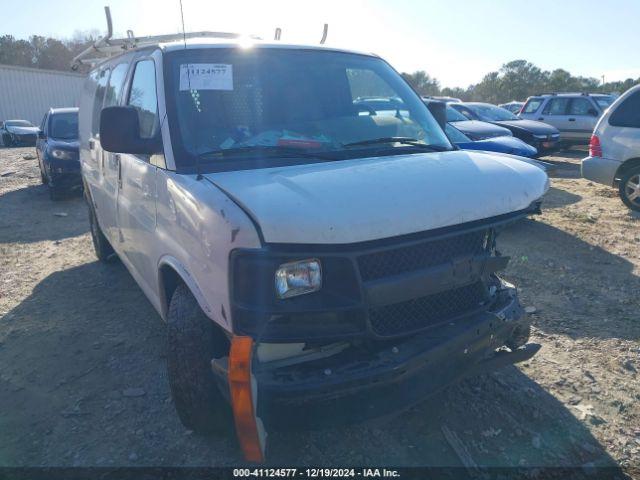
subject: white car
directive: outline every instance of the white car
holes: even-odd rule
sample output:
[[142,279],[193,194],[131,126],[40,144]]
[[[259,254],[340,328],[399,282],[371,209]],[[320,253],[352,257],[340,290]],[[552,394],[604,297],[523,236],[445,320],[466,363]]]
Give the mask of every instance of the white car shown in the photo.
[[[495,274],[509,262],[496,251],[496,236],[502,226],[534,212],[548,187],[548,176],[539,168],[511,157],[455,149],[422,100],[393,68],[378,56],[317,46],[301,46],[230,39],[183,40],[127,50],[95,67],[86,81],[80,108],[80,155],[94,247],[100,261],[119,257],[168,326],[168,373],[174,404],[184,425],[199,432],[224,431],[232,417],[247,460],[262,460],[266,430],[290,423],[324,426],[394,412],[410,405],[459,378],[531,358],[540,346],[528,343],[529,322],[519,304],[516,289]],[[357,100],[363,97],[399,98],[404,109],[382,116]]]
[[621,198],[627,207],[636,211],[640,211],[640,86],[635,86],[619,97],[603,115],[596,126],[590,141],[588,157],[582,160],[582,176],[595,182],[611,186],[617,187]]

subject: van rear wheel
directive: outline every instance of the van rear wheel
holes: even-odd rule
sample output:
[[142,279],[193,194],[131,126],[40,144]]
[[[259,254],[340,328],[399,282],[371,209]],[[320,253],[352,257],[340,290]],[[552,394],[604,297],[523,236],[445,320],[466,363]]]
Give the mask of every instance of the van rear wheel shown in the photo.
[[635,167],[625,173],[620,180],[619,185],[619,190],[620,196],[624,204],[629,208],[635,211],[640,211],[640,167]]
[[229,343],[223,333],[216,330],[212,322],[204,313],[186,285],[180,283],[173,293],[168,311],[168,334],[167,367],[171,393],[178,416],[185,427],[198,433],[208,434],[213,433],[223,433],[231,430],[232,424],[231,408],[216,384],[211,367],[211,360],[225,355]]

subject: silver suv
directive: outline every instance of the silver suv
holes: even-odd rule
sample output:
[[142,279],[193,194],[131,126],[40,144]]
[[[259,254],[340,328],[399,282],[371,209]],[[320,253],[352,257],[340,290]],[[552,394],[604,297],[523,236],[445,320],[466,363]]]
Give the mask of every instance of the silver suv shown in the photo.
[[614,101],[614,97],[610,95],[581,93],[553,93],[529,97],[519,116],[525,119],[541,121],[556,127],[560,132],[561,141],[574,144],[587,143],[599,118],[603,113]]
[[589,156],[582,161],[582,176],[595,182],[613,186],[617,186],[622,200],[628,207],[636,211],[640,211],[640,85],[629,90],[615,101],[599,121],[590,140]]

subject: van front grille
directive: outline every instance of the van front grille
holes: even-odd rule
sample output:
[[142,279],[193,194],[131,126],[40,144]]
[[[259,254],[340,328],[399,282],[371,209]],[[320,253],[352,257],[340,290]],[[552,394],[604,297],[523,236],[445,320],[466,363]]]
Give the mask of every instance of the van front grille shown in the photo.
[[477,310],[487,302],[487,290],[482,280],[478,282],[462,287],[437,293],[416,299],[369,309],[369,317],[372,328],[377,335],[384,336],[394,336],[409,333],[444,323],[454,318],[459,317]]
[[365,254],[358,258],[358,264],[363,281],[369,281],[413,271],[421,270],[430,267],[447,263],[460,256],[478,255],[487,249],[487,240],[489,233],[489,228],[433,240],[429,240],[412,245]]

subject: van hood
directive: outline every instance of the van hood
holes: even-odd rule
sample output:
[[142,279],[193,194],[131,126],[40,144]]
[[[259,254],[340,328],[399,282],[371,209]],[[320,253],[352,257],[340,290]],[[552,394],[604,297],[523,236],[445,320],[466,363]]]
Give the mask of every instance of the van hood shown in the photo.
[[259,226],[266,243],[343,244],[374,240],[430,230],[478,220],[525,209],[542,197],[548,187],[548,176],[539,168],[511,157],[476,152],[453,151],[337,161],[284,167],[205,174],[206,178],[225,192],[248,213]]

